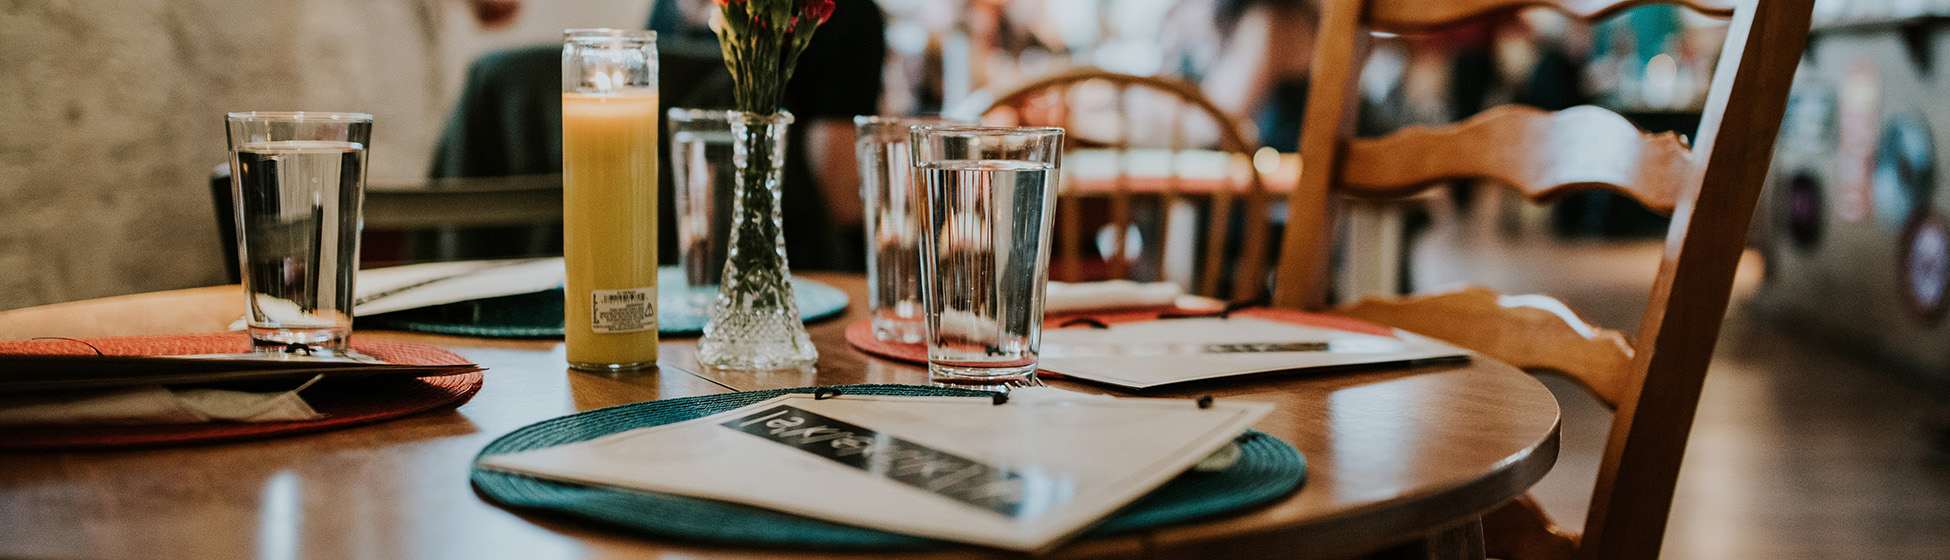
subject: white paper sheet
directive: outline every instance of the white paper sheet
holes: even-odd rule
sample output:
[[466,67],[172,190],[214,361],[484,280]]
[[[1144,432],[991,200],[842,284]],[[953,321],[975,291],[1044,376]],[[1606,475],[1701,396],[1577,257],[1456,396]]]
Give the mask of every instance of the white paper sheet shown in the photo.
[[1468,351],[1398,329],[1393,337],[1301,325],[1247,317],[1230,318],[1189,318],[1115,324],[1106,329],[1070,328],[1044,330],[1038,368],[1055,374],[1136,389],[1141,389],[1205,379],[1301,369],[1412,362],[1467,358]]
[[1204,410],[1188,399],[1043,398],[995,406],[988,398],[845,396],[822,399],[792,394],[693,421],[617,433],[590,441],[482,459],[482,466],[541,477],[726,500],[882,530],[1021,551],[1048,549],[1172,478],[1239,435],[1273,408],[1271,404],[1223,400]]
[[355,316],[365,316],[450,303],[544,291],[562,286],[566,276],[562,258],[468,261],[431,263],[363,270],[356,277]]

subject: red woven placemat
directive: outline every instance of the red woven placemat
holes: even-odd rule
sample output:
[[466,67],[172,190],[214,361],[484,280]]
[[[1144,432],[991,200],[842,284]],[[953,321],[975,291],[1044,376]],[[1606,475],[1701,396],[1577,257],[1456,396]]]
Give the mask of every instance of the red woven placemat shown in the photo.
[[[1384,336],[1393,336],[1393,329],[1359,320],[1326,314],[1274,308],[1251,308],[1231,312],[1232,316],[1256,318],[1314,327],[1335,329]],[[844,334],[848,342],[864,352],[885,358],[924,365],[927,360],[925,343],[904,343],[880,340],[875,337],[869,319],[863,319],[849,325]],[[1106,325],[1156,320],[1160,319],[1160,312],[1156,310],[1091,314],[1071,314],[1047,317],[1044,323],[1045,330],[1062,328],[1065,323],[1084,318],[1093,319]]]
[[[481,388],[484,376],[478,372],[408,379],[391,378],[316,385],[303,393],[304,398],[324,419],[295,422],[241,423],[217,422],[194,424],[120,426],[60,426],[0,428],[0,450],[33,450],[113,448],[189,444],[299,434],[379,422],[438,408],[451,408],[467,401]],[[78,340],[52,339],[0,343],[0,353],[27,354],[70,354],[163,355],[238,353],[250,351],[248,337],[241,332],[104,338]],[[468,360],[438,347],[404,342],[356,339],[351,344],[356,351],[393,363],[425,365],[468,364]]]

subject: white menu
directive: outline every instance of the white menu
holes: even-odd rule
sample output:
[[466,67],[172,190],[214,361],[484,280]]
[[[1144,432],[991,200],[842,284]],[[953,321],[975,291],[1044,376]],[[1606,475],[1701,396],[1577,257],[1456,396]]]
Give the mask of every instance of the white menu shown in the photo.
[[1021,551],[1047,550],[1172,478],[1231,441],[1274,408],[1271,404],[1220,400],[1203,409],[1190,399],[1083,398],[1022,400],[995,405],[990,398],[787,395],[696,420],[622,432],[579,443],[483,458],[482,467],[543,478],[719,499],[893,532]]
[[1104,328],[1065,328],[1044,330],[1038,365],[1041,370],[1068,377],[1137,389],[1225,377],[1308,369],[1467,360],[1469,351],[1399,329],[1385,336],[1246,317],[1224,318],[1213,317],[1172,319],[1114,324]]

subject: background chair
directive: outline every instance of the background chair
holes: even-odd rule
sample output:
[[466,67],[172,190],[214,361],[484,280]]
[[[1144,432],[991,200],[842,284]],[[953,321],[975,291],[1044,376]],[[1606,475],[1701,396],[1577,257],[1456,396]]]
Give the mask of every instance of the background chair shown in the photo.
[[1641,0],[1328,0],[1322,23],[1301,147],[1308,164],[1292,196],[1275,303],[1286,307],[1325,308],[1329,249],[1334,245],[1329,219],[1339,196],[1383,198],[1413,194],[1443,180],[1471,178],[1506,184],[1535,202],[1578,189],[1610,189],[1672,216],[1663,257],[1637,337],[1591,327],[1555,300],[1540,296],[1503,297],[1482,288],[1396,299],[1371,298],[1335,309],[1340,313],[1442,338],[1523,368],[1566,374],[1616,411],[1582,534],[1556,529],[1533,502],[1521,500],[1484,517],[1490,554],[1510,558],[1656,558],[1683,452],[1750,221],[1809,24],[1812,0],[1738,0],[1736,7],[1706,6],[1687,0],[1674,2],[1699,13],[1731,21],[1695,141],[1673,133],[1647,134],[1616,113],[1586,105],[1552,113],[1521,106],[1496,107],[1456,124],[1436,128],[1414,127],[1381,138],[1354,138],[1352,132],[1357,80],[1371,32],[1422,33],[1482,15],[1531,6],[1548,6],[1588,22],[1648,2]]
[[[561,174],[535,174],[500,177],[448,178],[401,184],[369,184],[362,209],[363,219],[361,266],[367,268],[427,260],[444,260],[411,253],[407,244],[410,232],[431,231],[438,233],[490,228],[559,229],[562,213]],[[231,189],[231,171],[228,163],[216,166],[209,182],[228,282],[240,281],[235,215]],[[497,247],[498,252],[480,256],[498,258],[550,256],[532,245]]]
[[[1105,279],[1173,280],[1200,295],[1242,301],[1262,298],[1269,257],[1268,193],[1253,160],[1257,146],[1250,143],[1240,124],[1209,101],[1194,85],[1173,80],[1081,68],[1040,79],[1000,95],[983,114],[984,122],[1028,126],[1059,126],[1068,130],[1051,278],[1071,281]],[[1204,209],[1201,228],[1171,217],[1202,204]],[[1105,239],[1092,244],[1090,233],[1104,225]],[[1142,243],[1145,251],[1134,251],[1133,243]]]
[[[436,148],[427,182],[369,183],[364,211],[366,228],[361,261],[368,266],[465,259],[552,256],[561,253],[561,188],[560,45],[543,45],[490,52],[474,62]],[[707,107],[729,105],[731,82],[715,44],[673,42],[660,49],[659,80],[661,106]],[[209,182],[229,280],[239,279],[228,163],[216,167]],[[671,179],[668,167],[659,170],[660,256],[673,263],[677,254]],[[668,146],[667,128],[659,124],[660,146]]]

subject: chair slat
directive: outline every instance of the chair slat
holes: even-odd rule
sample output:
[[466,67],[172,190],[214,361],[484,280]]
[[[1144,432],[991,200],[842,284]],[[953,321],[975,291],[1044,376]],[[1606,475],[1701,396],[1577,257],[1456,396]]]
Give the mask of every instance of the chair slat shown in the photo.
[[[1054,266],[1053,277],[1082,280],[1083,247],[1095,233],[1084,230],[1084,199],[1115,232],[1102,260],[1104,271],[1091,270],[1093,278],[1101,271],[1111,278],[1129,278],[1137,267],[1126,257],[1126,235],[1136,204],[1159,209],[1162,223],[1145,228],[1147,246],[1170,247],[1174,237],[1200,235],[1197,230],[1175,231],[1169,222],[1170,210],[1183,199],[1209,197],[1204,248],[1195,261],[1196,276],[1187,289],[1200,295],[1237,301],[1257,297],[1257,292],[1244,291],[1227,296],[1224,278],[1229,270],[1237,285],[1260,289],[1270,256],[1268,226],[1265,218],[1266,188],[1255,172],[1252,187],[1259,198],[1247,198],[1247,215],[1258,216],[1245,224],[1248,251],[1234,254],[1225,250],[1233,231],[1230,215],[1241,192],[1235,184],[1209,192],[1192,188],[1177,156],[1189,150],[1183,118],[1189,115],[1212,123],[1218,131],[1217,149],[1248,161],[1258,147],[1246,140],[1241,124],[1206,98],[1195,85],[1171,79],[1111,72],[1092,68],[1076,68],[1038,79],[1000,95],[984,114],[1000,114],[1033,99],[1052,99],[1060,105],[1041,112],[1021,111],[1020,125],[1063,126],[1073,131],[1066,136],[1066,149],[1107,149],[1116,167],[1109,189],[1064,192],[1058,203],[1056,256],[1063,264]],[[1115,91],[1112,109],[1119,116],[1112,133],[1072,127],[1072,96],[1051,96],[1086,83],[1091,87],[1108,85]],[[1165,175],[1132,177],[1128,170],[1137,158],[1152,157],[1136,148],[1152,148],[1164,143],[1174,158],[1164,163]],[[1161,107],[1137,102],[1133,95],[1161,95],[1170,105]],[[1172,123],[1157,123],[1160,114],[1147,109],[1168,109]],[[1162,258],[1157,272],[1164,277]]]
[[1558,300],[1542,295],[1504,296],[1486,288],[1472,287],[1451,292],[1395,298],[1370,297],[1335,309],[1334,313],[1407,330],[1471,349],[1521,369],[1559,372],[1579,383],[1608,406],[1616,407],[1629,384],[1634,350],[1622,333],[1589,325]]
[[[1121,120],[1116,123],[1115,135],[1111,147],[1116,153],[1118,164],[1116,168],[1110,200],[1111,254],[1106,256],[1110,277],[1115,278],[1125,278],[1131,276],[1127,242],[1131,221],[1130,196],[1130,178],[1128,173],[1131,144],[1130,126]],[[1114,82],[1115,94],[1113,98],[1116,114],[1126,114],[1125,99],[1129,86],[1129,82]]]
[[1264,282],[1266,270],[1272,267],[1267,263],[1271,240],[1269,229],[1269,194],[1258,171],[1254,169],[1251,174],[1243,214],[1245,235],[1242,242],[1238,268],[1235,273],[1232,301],[1258,301],[1265,292]]
[[[1183,200],[1181,193],[1183,180],[1178,160],[1175,156],[1168,170],[1168,177],[1156,206],[1159,216],[1156,246],[1160,248],[1157,270],[1159,279],[1169,281],[1170,275],[1168,257],[1174,239],[1182,233],[1173,227],[1172,212]],[[1169,102],[1170,106],[1168,126],[1168,148],[1174,154],[1190,148],[1184,124],[1186,104],[1174,99]],[[1209,295],[1204,284],[1193,288],[1199,295]],[[1133,127],[1137,124],[1133,115]]]
[[[1553,113],[1525,106],[1506,105],[1491,109],[1461,123],[1437,128],[1411,127],[1381,138],[1351,140],[1347,146],[1341,191],[1356,196],[1395,197],[1447,179],[1486,178],[1517,188],[1535,201],[1569,190],[1604,187],[1631,196],[1646,207],[1670,214],[1698,165],[1697,158],[1676,133],[1647,134],[1616,113],[1593,106],[1580,106]],[[1424,154],[1415,158],[1400,158],[1403,153]]]

